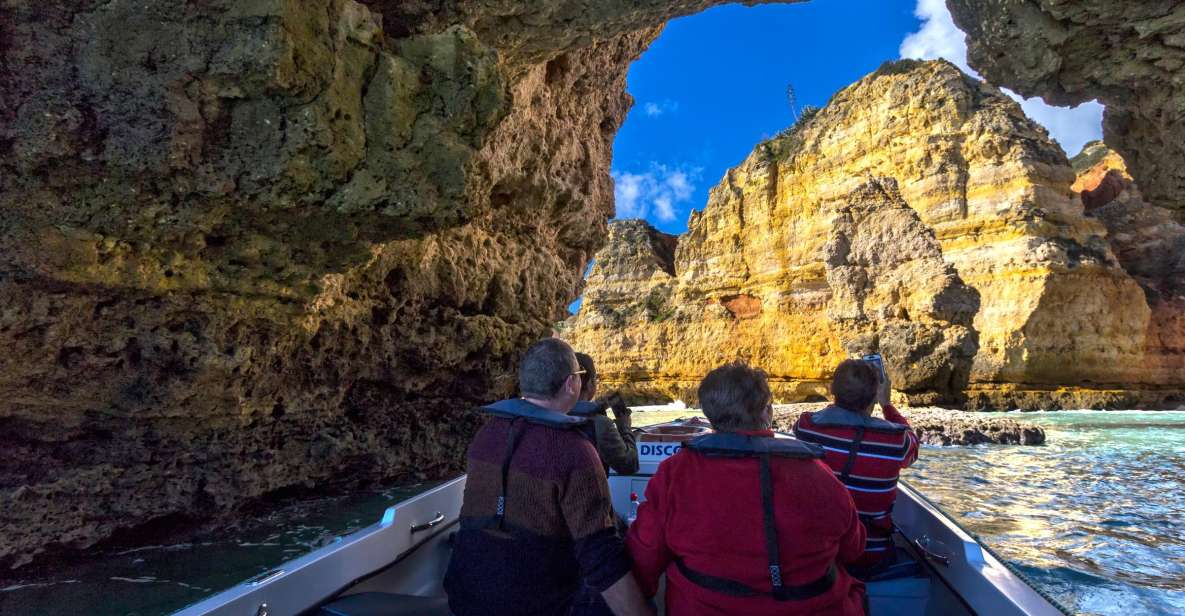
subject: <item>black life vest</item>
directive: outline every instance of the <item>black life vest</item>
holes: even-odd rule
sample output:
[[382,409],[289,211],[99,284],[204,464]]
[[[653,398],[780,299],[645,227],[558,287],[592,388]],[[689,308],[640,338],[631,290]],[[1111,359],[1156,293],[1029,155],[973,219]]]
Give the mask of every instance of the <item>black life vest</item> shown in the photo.
[[729,596],[748,597],[768,596],[777,601],[806,600],[823,594],[832,588],[837,576],[836,564],[832,563],[820,578],[801,585],[787,585],[783,583],[778,538],[774,514],[773,488],[770,458],[821,459],[824,451],[820,447],[794,439],[753,436],[727,432],[703,435],[684,443],[684,447],[709,457],[746,458],[757,458],[759,462],[763,512],[763,522],[769,573],[772,591],[768,592],[755,589],[739,581],[718,577],[692,569],[679,558],[674,560],[681,573],[694,584]]
[[504,524],[507,488],[510,464],[522,432],[521,428],[524,423],[531,423],[555,429],[581,429],[589,423],[589,419],[559,413],[545,409],[520,398],[498,401],[479,410],[496,417],[511,420],[507,436],[507,445],[501,467],[501,481],[496,504],[495,515],[491,518],[483,518],[469,521],[462,527],[477,528],[492,528],[503,529]]

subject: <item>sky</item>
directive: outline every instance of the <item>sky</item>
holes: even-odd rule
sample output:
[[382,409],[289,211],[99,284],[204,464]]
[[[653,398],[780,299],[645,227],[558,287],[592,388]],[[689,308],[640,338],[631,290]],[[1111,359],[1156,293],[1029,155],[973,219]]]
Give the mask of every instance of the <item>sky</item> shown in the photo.
[[[709,189],[721,180],[726,170],[741,163],[760,141],[774,135],[794,121],[786,92],[788,84],[795,90],[797,110],[806,105],[822,106],[836,92],[872,72],[885,61],[901,58],[946,58],[970,74],[963,33],[955,27],[943,0],[813,0],[801,4],[752,6],[726,5],[673,21],[628,72],[628,89],[636,102],[615,140],[613,170],[618,218],[645,218],[664,232],[683,233],[691,209],[703,209]],[[1037,98],[1021,103],[1029,117],[1043,124],[1072,157],[1088,141],[1101,138],[1102,106],[1090,102],[1072,110],[1047,106]]]

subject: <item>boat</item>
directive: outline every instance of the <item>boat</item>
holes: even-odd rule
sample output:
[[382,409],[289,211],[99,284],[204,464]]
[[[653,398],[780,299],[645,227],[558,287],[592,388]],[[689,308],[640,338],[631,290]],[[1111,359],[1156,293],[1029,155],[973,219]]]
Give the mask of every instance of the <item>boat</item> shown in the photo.
[[[450,538],[458,526],[466,477],[461,476],[386,509],[378,522],[176,612],[180,616],[353,616],[448,615],[442,582],[450,555]],[[893,517],[899,529],[894,541],[916,561],[905,576],[868,583],[871,616],[894,615],[1060,616],[1070,612],[1030,584],[1021,574],[906,482],[901,480]],[[703,419],[683,419],[645,428],[639,438],[640,471],[632,475],[610,475],[608,480],[615,510],[628,518],[660,462],[679,450],[682,441],[709,430]]]

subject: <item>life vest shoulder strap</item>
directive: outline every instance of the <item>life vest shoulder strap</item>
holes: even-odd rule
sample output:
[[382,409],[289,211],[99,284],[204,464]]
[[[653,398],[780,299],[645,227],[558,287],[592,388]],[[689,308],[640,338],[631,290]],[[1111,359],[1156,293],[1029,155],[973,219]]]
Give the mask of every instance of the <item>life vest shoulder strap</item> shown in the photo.
[[692,569],[680,559],[675,559],[676,565],[688,580],[700,586],[733,596],[769,596],[778,601],[805,600],[827,592],[836,580],[835,564],[831,564],[823,576],[805,585],[786,585],[782,577],[779,537],[776,525],[771,464],[771,457],[794,458],[805,460],[821,458],[824,454],[821,448],[793,439],[780,439],[769,437],[757,437],[733,433],[716,433],[698,437],[685,443],[684,447],[711,457],[750,457],[758,459],[763,521],[763,530],[771,589],[768,593],[754,589],[738,581],[714,576]]
[[909,430],[908,426],[891,422],[877,417],[868,417],[834,406],[815,412],[805,412],[799,417],[798,422],[801,427],[807,428],[812,427],[824,429],[841,429],[854,430],[859,427],[863,428],[865,432],[877,434],[899,435]]
[[564,414],[548,410],[520,398],[499,401],[480,408],[482,412],[498,417],[512,420],[521,419],[527,422],[553,428],[568,429],[580,427],[589,421],[586,417],[581,417]]
[[781,438],[745,435],[733,432],[717,432],[697,437],[684,443],[684,447],[710,457],[754,457],[769,456],[782,458],[821,459],[825,453],[821,447],[792,438]]
[[569,416],[580,417],[590,417],[594,415],[605,415],[606,413],[604,405],[589,401],[582,400],[578,402],[568,414]]

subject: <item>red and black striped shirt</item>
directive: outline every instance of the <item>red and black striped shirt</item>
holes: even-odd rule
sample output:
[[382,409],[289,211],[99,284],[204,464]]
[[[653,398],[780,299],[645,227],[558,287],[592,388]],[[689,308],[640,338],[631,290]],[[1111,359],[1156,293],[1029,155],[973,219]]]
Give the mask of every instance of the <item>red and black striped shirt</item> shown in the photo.
[[891,552],[893,526],[891,513],[896,497],[899,472],[917,460],[919,440],[905,418],[891,405],[883,408],[884,419],[876,418],[832,405],[821,411],[803,413],[792,430],[798,439],[820,445],[825,451],[824,461],[848,490],[868,531],[865,553],[857,564],[863,566],[875,564]]

